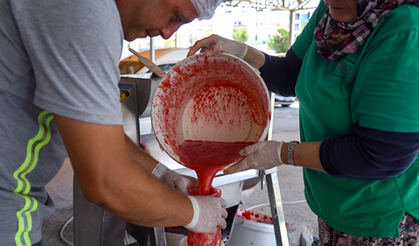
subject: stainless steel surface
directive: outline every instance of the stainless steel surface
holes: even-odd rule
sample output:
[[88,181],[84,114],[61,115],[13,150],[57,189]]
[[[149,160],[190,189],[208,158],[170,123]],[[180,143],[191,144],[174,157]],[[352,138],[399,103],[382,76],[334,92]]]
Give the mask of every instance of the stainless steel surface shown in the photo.
[[73,238],[74,246],[124,246],[124,234],[126,222],[114,215],[87,201],[84,197],[76,177],[74,175],[73,188],[73,213],[74,221],[73,227],[74,231]]
[[[136,89],[136,94],[132,94],[132,99],[136,101],[137,112],[130,112],[131,114],[135,114],[137,117],[144,118],[151,116],[151,108],[152,104],[153,96],[161,80],[160,78],[151,78],[152,74],[148,73],[149,74],[144,74],[126,75],[122,76],[119,85],[120,89],[128,86],[129,87],[134,86]],[[122,103],[122,107],[127,106],[133,102],[128,102]],[[135,118],[131,120],[136,121]],[[122,113],[128,113],[127,111]]]
[[155,60],[155,39],[154,37],[150,37],[150,59],[154,64]]
[[270,92],[270,103],[271,117],[271,121],[268,128],[267,140],[269,141],[272,140],[273,134],[273,122],[272,122],[274,118],[275,100],[275,93]]
[[134,95],[137,94],[137,88],[135,84],[130,84],[126,83],[128,84],[121,85],[120,92],[121,90],[121,109],[123,117],[123,124],[124,130],[128,136],[132,136],[131,138],[134,143],[138,145],[140,142],[139,133],[138,135],[139,123],[137,119],[138,115],[137,111],[139,111],[137,103]]
[[158,246],[166,246],[167,244],[165,235],[165,231],[164,227],[155,227],[154,230],[154,235],[155,245]]
[[289,243],[286,226],[284,213],[283,209],[281,196],[279,186],[277,173],[276,171],[266,175],[266,181],[268,189],[269,201],[271,209],[272,219],[273,217],[275,236],[277,245],[288,246]]
[[[272,216],[274,224],[274,228],[277,245],[288,246],[289,244],[288,236],[287,232],[285,219],[279,185],[277,173],[277,168],[275,168],[266,172],[265,171],[268,191],[269,200]],[[274,117],[275,101],[275,94],[270,92],[270,101],[271,119],[275,118]],[[268,133],[267,140],[272,140],[273,134],[273,123],[271,122]],[[263,184],[263,182],[260,183]]]

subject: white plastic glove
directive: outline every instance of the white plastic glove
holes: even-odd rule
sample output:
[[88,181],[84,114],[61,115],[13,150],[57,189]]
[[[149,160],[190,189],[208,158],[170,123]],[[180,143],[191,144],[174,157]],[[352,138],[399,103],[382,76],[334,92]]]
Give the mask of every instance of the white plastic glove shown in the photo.
[[193,218],[189,224],[183,227],[189,230],[198,233],[208,233],[215,234],[217,231],[217,227],[218,225],[221,229],[225,229],[227,225],[225,220],[228,214],[226,209],[226,202],[223,198],[210,196],[187,196],[191,201],[193,206],[194,214]]
[[181,175],[171,170],[164,165],[160,163],[152,170],[152,175],[159,179],[162,183],[169,187],[177,190],[186,195],[188,195],[193,188],[198,187],[198,180],[194,178],[189,176]]
[[281,157],[281,147],[284,142],[268,141],[260,142],[253,145],[248,146],[239,152],[241,156],[246,156],[245,158],[236,164],[231,166],[223,171],[228,174],[237,172],[245,169],[249,169],[266,170],[283,164]]
[[248,47],[246,44],[224,38],[220,36],[214,34],[210,36],[196,42],[193,46],[189,51],[187,55],[188,56],[192,55],[196,53],[200,50],[200,53],[204,53],[208,57],[216,54],[220,52],[228,53],[243,59],[247,53]]

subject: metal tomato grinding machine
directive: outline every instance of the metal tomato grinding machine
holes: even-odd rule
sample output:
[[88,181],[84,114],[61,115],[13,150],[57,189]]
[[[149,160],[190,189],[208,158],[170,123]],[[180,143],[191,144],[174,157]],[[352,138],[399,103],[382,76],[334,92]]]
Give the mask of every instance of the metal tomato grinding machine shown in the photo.
[[[129,223],[85,200],[76,177],[74,177],[74,204],[73,208],[74,216],[74,246],[120,246],[124,245],[139,246],[167,246],[168,242],[166,238],[168,234],[168,228],[155,227],[151,228],[134,225]],[[146,149],[149,154],[172,170],[184,175],[196,177],[195,171],[181,165],[172,159],[161,147],[151,126],[151,110],[153,98],[161,79],[152,77],[152,74],[136,74],[122,76],[119,83],[125,133],[139,146]],[[222,233],[224,243],[228,242],[229,235],[232,228],[236,212],[241,201],[248,198],[259,181],[262,189],[266,178],[266,188],[268,189],[269,199],[274,226],[276,245],[289,246],[288,239],[277,174],[278,169],[274,168],[266,171],[248,170],[232,174],[217,173],[212,185],[222,191],[222,196],[226,201],[229,215],[227,219],[227,228]],[[273,119],[274,103],[274,96],[270,93],[270,105],[271,119]],[[269,123],[266,140],[272,139],[272,122]],[[169,234],[177,233],[173,231]]]

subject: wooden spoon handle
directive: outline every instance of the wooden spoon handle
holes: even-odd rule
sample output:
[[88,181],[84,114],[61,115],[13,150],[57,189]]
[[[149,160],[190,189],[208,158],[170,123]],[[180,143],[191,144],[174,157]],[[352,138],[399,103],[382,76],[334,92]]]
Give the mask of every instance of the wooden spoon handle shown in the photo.
[[139,54],[134,50],[131,48],[129,48],[129,51],[138,57],[139,61],[145,65],[147,67],[154,73],[159,77],[162,78],[165,76],[165,72],[159,67],[150,60],[149,59],[144,57]]

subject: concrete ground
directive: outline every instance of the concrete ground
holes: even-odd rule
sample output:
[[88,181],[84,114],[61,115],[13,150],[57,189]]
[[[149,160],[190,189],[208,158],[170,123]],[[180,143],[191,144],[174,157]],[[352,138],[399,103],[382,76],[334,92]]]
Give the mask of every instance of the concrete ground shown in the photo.
[[[54,214],[45,220],[43,227],[43,238],[44,246],[64,246],[70,244],[61,239],[60,232],[63,227],[72,216],[72,185],[73,171],[70,163],[66,161],[59,173],[46,187],[56,204],[56,210]],[[304,200],[302,174],[302,169],[298,167],[286,166],[285,165],[280,167],[278,174],[279,179],[279,183],[285,217],[286,222],[290,224],[303,224],[307,225],[313,229],[313,235],[317,235],[317,217],[313,214]],[[299,140],[298,119],[298,101],[289,107],[285,108],[279,107],[275,109],[273,124],[273,140],[282,141]],[[254,189],[251,195],[240,207],[245,209],[257,205],[268,203],[268,196],[266,188],[262,190],[258,184]],[[71,221],[63,233],[63,238],[72,243],[73,230]]]

